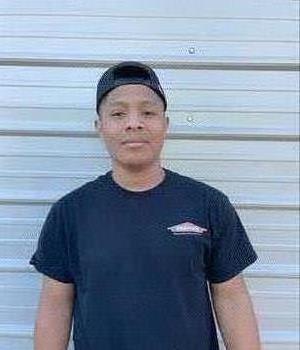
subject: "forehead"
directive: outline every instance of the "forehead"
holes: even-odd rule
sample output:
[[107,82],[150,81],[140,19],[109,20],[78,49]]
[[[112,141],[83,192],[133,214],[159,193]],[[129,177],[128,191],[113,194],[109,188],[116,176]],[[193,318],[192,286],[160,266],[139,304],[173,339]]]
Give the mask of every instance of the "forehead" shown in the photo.
[[116,88],[111,91],[106,95],[105,102],[108,106],[119,105],[127,105],[133,103],[144,105],[156,105],[160,103],[163,104],[160,97],[150,88],[146,86],[138,84],[134,84],[130,85],[123,85]]

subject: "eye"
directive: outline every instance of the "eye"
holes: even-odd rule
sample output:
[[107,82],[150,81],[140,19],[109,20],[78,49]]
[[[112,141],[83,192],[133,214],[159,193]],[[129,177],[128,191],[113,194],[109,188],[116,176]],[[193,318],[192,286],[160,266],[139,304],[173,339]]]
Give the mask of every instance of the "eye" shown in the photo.
[[154,116],[155,114],[155,112],[151,111],[144,111],[144,115],[147,116]]
[[120,111],[111,113],[111,115],[112,117],[121,118],[125,116],[125,113],[123,112],[118,112]]

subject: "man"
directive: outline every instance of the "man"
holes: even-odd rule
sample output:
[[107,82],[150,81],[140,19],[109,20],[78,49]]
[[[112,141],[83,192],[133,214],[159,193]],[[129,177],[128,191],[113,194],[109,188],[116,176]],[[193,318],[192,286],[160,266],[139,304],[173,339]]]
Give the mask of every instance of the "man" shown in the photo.
[[167,101],[155,72],[149,67],[138,62],[123,62],[107,70],[98,81],[96,108],[99,117],[94,124],[104,141],[112,161],[112,170],[83,185],[62,197],[53,204],[42,229],[37,249],[29,262],[45,275],[35,328],[35,350],[65,350],[69,341],[72,318],[74,320],[73,339],[76,350],[219,350],[213,309],[227,348],[231,350],[260,350],[258,330],[251,301],[241,273],[247,266],[255,262],[257,257],[238,216],[227,196],[214,187],[172,171],[161,166],[160,156],[169,124],[169,119],[166,115]]

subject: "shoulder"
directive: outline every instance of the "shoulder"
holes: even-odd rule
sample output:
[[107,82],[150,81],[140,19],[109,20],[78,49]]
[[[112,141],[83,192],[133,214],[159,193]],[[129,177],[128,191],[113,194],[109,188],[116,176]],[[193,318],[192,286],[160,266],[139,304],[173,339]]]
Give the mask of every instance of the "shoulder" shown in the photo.
[[216,203],[222,203],[229,201],[228,196],[220,189],[208,184],[200,179],[201,178],[192,177],[178,173],[174,171],[169,170],[174,180],[174,182],[177,188],[182,189],[186,192],[190,192],[195,196],[200,195],[198,196],[204,197],[213,204]]
[[80,204],[89,203],[102,188],[104,183],[103,180],[104,175],[101,175],[96,178],[91,180],[84,183],[80,186],[64,194],[57,199],[54,205],[58,206],[67,207],[71,206],[75,204]]

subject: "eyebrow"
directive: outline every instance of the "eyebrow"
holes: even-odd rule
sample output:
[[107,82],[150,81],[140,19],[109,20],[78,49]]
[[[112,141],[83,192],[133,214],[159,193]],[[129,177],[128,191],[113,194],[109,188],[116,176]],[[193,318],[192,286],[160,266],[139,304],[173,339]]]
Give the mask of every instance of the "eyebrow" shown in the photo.
[[127,106],[127,103],[122,101],[116,101],[110,102],[112,101],[107,101],[107,104],[110,106],[115,106],[122,105]]
[[[112,107],[117,106],[126,106],[124,107],[128,106],[128,103],[124,101],[120,101],[116,100],[117,101],[108,101],[108,105]],[[158,104],[157,103],[152,101],[146,100],[145,100],[140,103],[142,105],[150,105],[154,106]]]

